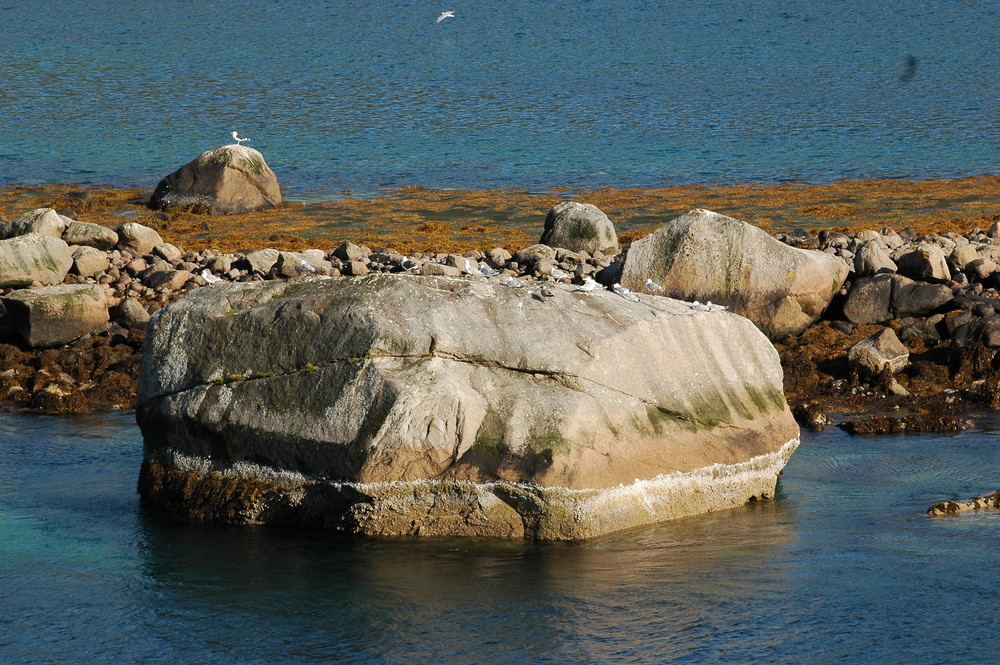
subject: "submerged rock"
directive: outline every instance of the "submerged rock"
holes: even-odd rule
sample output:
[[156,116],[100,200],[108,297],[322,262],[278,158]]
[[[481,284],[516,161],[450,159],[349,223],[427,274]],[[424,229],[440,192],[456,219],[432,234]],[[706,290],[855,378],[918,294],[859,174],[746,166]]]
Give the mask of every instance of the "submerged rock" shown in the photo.
[[849,267],[842,259],[819,251],[792,248],[776,240],[764,231],[739,220],[706,210],[696,209],[676,219],[657,231],[633,243],[625,258],[620,281],[623,287],[642,292],[647,278],[664,286],[664,295],[692,301],[711,301],[729,306],[731,310],[751,320],[773,340],[800,333],[819,318],[848,275]]
[[155,209],[178,207],[218,214],[242,213],[277,207],[283,202],[276,176],[266,163],[261,153],[249,147],[235,144],[222,146],[206,152],[160,181],[149,202],[149,207]]
[[188,517],[243,523],[302,524],[364,534],[474,535],[560,539],[584,538],[634,526],[740,505],[751,499],[772,497],[777,476],[797,444],[798,430],[783,397],[781,368],[775,350],[747,319],[724,312],[695,312],[685,303],[645,295],[636,303],[605,291],[585,293],[554,284],[547,299],[495,280],[375,274],[349,279],[246,283],[198,290],[156,314],[148,325],[136,414],[146,442],[141,492],[154,504]]

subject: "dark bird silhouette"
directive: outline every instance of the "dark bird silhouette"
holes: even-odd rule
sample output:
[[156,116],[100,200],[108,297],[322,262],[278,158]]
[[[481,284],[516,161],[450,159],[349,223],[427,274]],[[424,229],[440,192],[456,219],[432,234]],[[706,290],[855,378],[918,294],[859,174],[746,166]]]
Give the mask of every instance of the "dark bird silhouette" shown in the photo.
[[912,55],[908,55],[906,61],[906,65],[903,73],[900,77],[900,81],[906,82],[911,81],[915,77],[918,61],[916,57]]

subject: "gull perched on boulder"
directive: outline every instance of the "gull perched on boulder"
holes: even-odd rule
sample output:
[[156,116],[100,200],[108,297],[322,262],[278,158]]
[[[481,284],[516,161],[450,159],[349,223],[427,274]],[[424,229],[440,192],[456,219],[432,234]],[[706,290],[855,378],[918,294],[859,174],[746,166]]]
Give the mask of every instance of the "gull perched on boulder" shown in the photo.
[[644,285],[647,290],[652,291],[661,291],[665,288],[651,279],[647,278]]
[[488,277],[497,275],[498,271],[485,264],[481,264],[479,268],[479,273],[484,276]]
[[630,290],[622,286],[618,283],[615,283],[612,288],[615,293],[626,299],[634,302],[638,302],[638,296],[630,291]]
[[598,284],[592,277],[588,277],[584,283],[573,291],[582,292],[586,292],[588,293],[593,291],[597,288]]
[[570,273],[563,270],[557,267],[552,267],[549,273],[553,278],[558,279],[562,279],[569,278],[572,276]]
[[244,136],[235,131],[234,130],[231,134],[237,145],[241,145],[242,142],[251,140],[249,138]]
[[209,284],[219,283],[223,281],[223,279],[213,274],[208,268],[202,270],[200,274],[203,279]]
[[507,276],[503,282],[507,286],[513,288],[521,288],[525,286],[524,282],[515,278],[511,276]]

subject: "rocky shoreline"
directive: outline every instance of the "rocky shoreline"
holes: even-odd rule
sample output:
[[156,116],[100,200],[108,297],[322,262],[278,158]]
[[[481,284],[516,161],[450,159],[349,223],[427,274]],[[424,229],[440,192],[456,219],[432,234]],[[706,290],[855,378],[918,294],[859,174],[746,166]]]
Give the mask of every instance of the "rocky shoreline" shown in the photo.
[[[1000,377],[995,356],[1000,343],[1000,271],[1000,223],[986,229],[974,228],[965,233],[917,234],[909,228],[777,233],[773,236],[788,246],[814,249],[843,259],[853,270],[820,319],[802,333],[774,340],[784,368],[786,397],[803,425],[819,427],[840,422],[854,432],[902,431],[908,417],[921,416],[919,428],[945,431],[956,428],[952,417],[979,407],[995,408],[1000,402]],[[7,307],[0,321],[0,400],[7,406],[53,413],[82,411],[98,408],[132,408],[145,322],[151,313],[190,292],[220,282],[260,281],[310,275],[353,277],[370,273],[410,273],[433,275],[493,274],[530,283],[580,284],[595,276],[609,287],[617,278],[621,255],[613,251],[573,252],[538,244],[510,251],[500,247],[449,253],[411,251],[407,253],[344,242],[335,247],[292,252],[269,248],[228,252],[206,249],[191,251],[163,241],[155,229],[136,223],[128,226],[148,236],[142,244],[124,245],[107,234],[114,229],[87,228],[85,207],[75,210],[88,194],[81,192],[62,196],[60,213],[73,263],[63,283],[100,286],[109,307],[110,324],[104,330],[64,344],[36,349],[20,335]],[[909,359],[890,372],[866,372],[849,358],[849,350],[867,337],[891,329]],[[881,417],[863,426],[851,425],[859,413]],[[0,292],[6,299],[17,289],[7,286]]]

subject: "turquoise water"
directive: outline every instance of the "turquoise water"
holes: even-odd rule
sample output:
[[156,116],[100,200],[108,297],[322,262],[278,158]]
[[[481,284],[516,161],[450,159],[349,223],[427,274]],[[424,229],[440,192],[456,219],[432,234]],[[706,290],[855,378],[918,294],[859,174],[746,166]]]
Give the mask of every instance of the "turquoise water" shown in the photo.
[[985,429],[947,436],[853,438],[837,430],[808,433],[780,480],[778,500],[573,544],[453,540],[343,540],[316,533],[178,525],[141,507],[134,489],[141,453],[141,439],[130,414],[98,414],[72,418],[6,414],[0,420],[0,662],[15,665],[30,663],[527,663],[764,663],[969,664],[997,662],[1000,638],[995,626],[996,589],[1000,586],[1000,511],[933,520],[923,514],[930,503],[995,490],[1000,459],[1000,436]]
[[68,182],[148,186],[239,129],[264,153],[292,199],[407,185],[473,188],[676,184],[803,179],[819,182],[845,177],[932,177],[996,173],[1000,156],[998,60],[1000,5],[979,0],[768,0],[512,2],[469,0],[453,6],[456,18],[434,23],[443,5],[413,2],[247,0],[243,2],[64,0],[58,3],[0,2],[0,184]]

